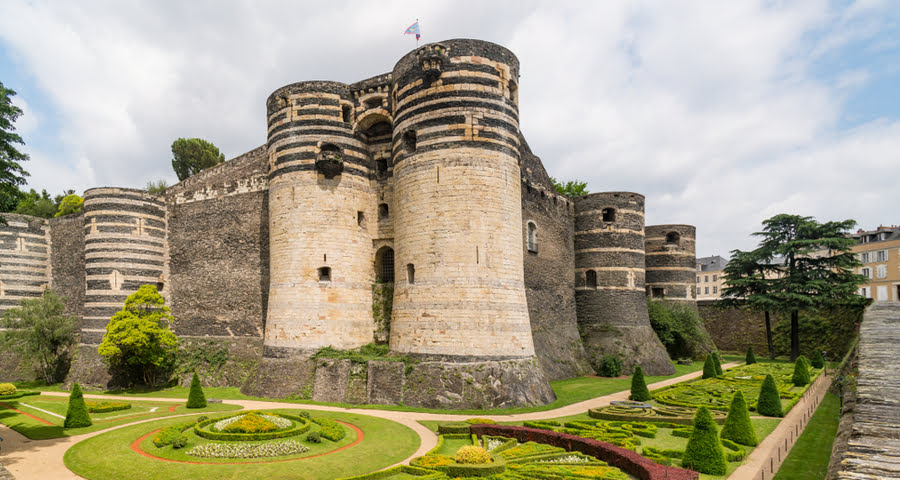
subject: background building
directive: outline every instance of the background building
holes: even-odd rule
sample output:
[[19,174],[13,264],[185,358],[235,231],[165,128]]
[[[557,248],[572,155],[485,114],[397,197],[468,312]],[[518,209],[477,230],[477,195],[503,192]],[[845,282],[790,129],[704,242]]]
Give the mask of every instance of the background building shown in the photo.
[[729,260],[717,255],[712,256],[696,258],[696,288],[698,300],[715,300],[721,298],[721,290],[724,282],[723,277],[724,269]]
[[860,286],[859,291],[860,295],[879,301],[900,301],[900,226],[879,226],[876,230],[868,231],[860,230],[855,234],[851,235],[858,243],[851,250],[857,254],[858,258],[863,265],[856,272],[869,278],[868,282]]

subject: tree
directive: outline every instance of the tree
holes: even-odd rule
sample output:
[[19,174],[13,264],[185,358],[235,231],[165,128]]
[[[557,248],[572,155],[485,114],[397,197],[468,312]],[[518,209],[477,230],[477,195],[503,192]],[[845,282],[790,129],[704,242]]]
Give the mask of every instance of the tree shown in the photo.
[[761,249],[748,252],[734,249],[731,253],[731,259],[723,270],[724,282],[721,299],[716,305],[721,308],[745,308],[755,311],[760,311],[764,313],[767,344],[769,353],[769,358],[774,360],[775,354],[771,321],[771,312],[779,309],[780,305],[774,296],[772,282],[777,275],[778,265],[772,262]]
[[68,194],[59,203],[58,210],[54,216],[58,217],[82,212],[84,199],[76,194]]
[[721,364],[721,360],[718,354],[718,352],[712,352],[713,362],[717,376],[719,376],[723,375],[723,370]]
[[761,386],[760,393],[757,402],[757,412],[761,415],[772,417],[783,417],[783,412],[780,397],[775,381],[771,374],[767,374]]
[[750,417],[746,402],[741,391],[739,389],[734,395],[723,427],[720,434],[720,438],[730,440],[742,445],[751,446],[756,446],[758,442]]
[[181,181],[203,170],[224,162],[224,156],[215,145],[205,140],[197,138],[188,139],[180,138],[173,142],[171,148],[173,155],[172,166],[180,182]]
[[[0,206],[4,207],[2,211],[10,211],[18,202],[20,193],[19,186],[25,184],[25,178],[30,174],[21,167],[20,163],[28,160],[29,156],[16,148],[15,144],[24,145],[24,141],[15,131],[14,123],[23,113],[21,109],[11,103],[11,97],[15,96],[16,92],[3,86],[0,81]],[[0,223],[7,224],[4,218],[0,215]]]
[[635,368],[632,378],[630,399],[636,401],[645,402],[651,400],[651,397],[641,368],[638,364]]
[[794,371],[792,377],[792,383],[796,386],[803,386],[810,383],[809,365],[805,356],[801,356],[796,359]]
[[567,197],[575,197],[587,195],[589,192],[587,189],[587,182],[582,182],[577,180],[573,180],[561,183],[551,176],[550,180],[557,192]]
[[757,363],[757,362],[753,349],[752,345],[748,347],[748,348],[745,359],[745,363],[748,365]]
[[701,406],[694,417],[693,431],[686,447],[682,460],[682,466],[703,473],[713,475],[724,475],[727,470],[727,463],[715,422],[707,407]]
[[811,366],[815,368],[824,368],[825,362],[821,349],[817,348],[814,353],[811,362]]
[[124,369],[128,373],[134,376],[140,375],[146,385],[155,385],[162,374],[167,374],[172,366],[178,340],[168,325],[174,320],[162,297],[154,285],[142,285],[136,292],[128,296],[122,310],[114,314],[106,328],[106,332],[98,350],[100,355],[106,358],[112,367]]
[[650,322],[654,331],[672,358],[679,358],[683,357],[700,358],[703,352],[711,352],[714,346],[708,334],[702,326],[702,322],[696,310],[677,302],[658,301],[647,297],[647,305]]
[[11,308],[4,313],[1,325],[5,328],[0,334],[3,344],[18,352],[23,359],[33,362],[36,372],[48,385],[62,380],[66,375],[72,351],[76,344],[76,317],[64,315],[64,299],[48,289],[40,298],[21,300],[21,307]]
[[27,215],[42,218],[52,218],[58,209],[57,205],[52,201],[50,196],[45,189],[40,194],[35,190],[31,188],[29,192],[21,192],[18,203],[15,207],[14,212],[18,214]]
[[820,223],[811,217],[784,214],[780,214],[763,221],[763,230],[753,234],[761,238],[758,257],[769,260],[778,257],[784,257],[784,263],[778,270],[780,275],[769,282],[767,296],[772,299],[780,310],[791,313],[791,360],[796,360],[800,354],[799,331],[799,311],[846,306],[864,306],[867,300],[857,294],[857,286],[867,280],[864,276],[853,273],[853,268],[861,265],[850,249],[857,242],[846,234],[857,224],[852,220]]
[[68,404],[67,413],[64,422],[64,428],[78,428],[91,426],[92,422],[89,415],[88,409],[83,398],[83,394],[79,383],[74,383]]
[[715,361],[712,354],[708,354],[706,358],[703,369],[702,377],[703,379],[710,378],[716,378],[717,375],[717,371],[715,367]]
[[198,374],[197,375],[196,370],[193,374],[188,400],[186,406],[188,408],[204,408],[207,406],[207,402],[201,386]]

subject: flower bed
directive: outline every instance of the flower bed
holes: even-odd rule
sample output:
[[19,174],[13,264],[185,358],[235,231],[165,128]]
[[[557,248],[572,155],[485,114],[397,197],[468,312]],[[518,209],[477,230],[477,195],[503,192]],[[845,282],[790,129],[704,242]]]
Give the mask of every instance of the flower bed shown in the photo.
[[122,402],[107,402],[105,401],[101,402],[85,401],[86,404],[90,413],[105,413],[124,410],[133,408],[130,403]]
[[[194,425],[194,433],[199,436],[210,440],[229,441],[256,441],[290,437],[304,433],[310,429],[310,421],[303,417],[284,414],[261,414],[260,412],[250,411],[223,418],[208,419]],[[252,419],[229,431],[229,428],[240,423],[252,415]],[[275,421],[267,420],[274,417]],[[268,428],[267,424],[276,429]],[[286,422],[290,422],[289,426]]]
[[272,442],[211,442],[198,445],[187,451],[187,455],[204,458],[257,458],[274,457],[298,454],[309,451],[308,447],[295,440],[287,440]]

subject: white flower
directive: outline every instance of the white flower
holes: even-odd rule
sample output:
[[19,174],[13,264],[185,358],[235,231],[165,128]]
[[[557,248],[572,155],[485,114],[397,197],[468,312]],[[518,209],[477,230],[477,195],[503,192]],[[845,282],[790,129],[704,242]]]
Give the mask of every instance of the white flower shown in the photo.
[[186,452],[188,455],[206,458],[250,458],[273,457],[297,454],[309,451],[308,447],[295,440],[272,442],[211,442],[198,445]]

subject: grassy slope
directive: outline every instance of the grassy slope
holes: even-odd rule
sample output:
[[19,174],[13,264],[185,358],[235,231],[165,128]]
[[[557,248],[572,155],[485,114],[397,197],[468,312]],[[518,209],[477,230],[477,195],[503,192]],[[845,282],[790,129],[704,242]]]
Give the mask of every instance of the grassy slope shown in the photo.
[[262,478],[274,480],[303,478],[308,480],[333,478],[351,475],[357,475],[387,467],[407,457],[417,449],[419,444],[418,436],[410,429],[397,423],[371,416],[323,412],[315,412],[320,416],[327,416],[355,424],[363,430],[365,437],[363,442],[346,450],[319,457],[287,462],[237,465],[195,465],[160,461],[144,457],[131,450],[130,445],[134,440],[148,432],[169,424],[183,422],[185,418],[165,420],[118,429],[80,442],[67,451],[64,458],[66,466],[74,472],[90,480],[117,480],[125,478],[139,478],[147,480],[182,478],[201,480],[244,480],[250,478]]
[[830,457],[833,442],[837,431],[840,418],[840,403],[838,397],[829,392],[825,397],[776,475],[775,480],[820,480],[825,478]]

